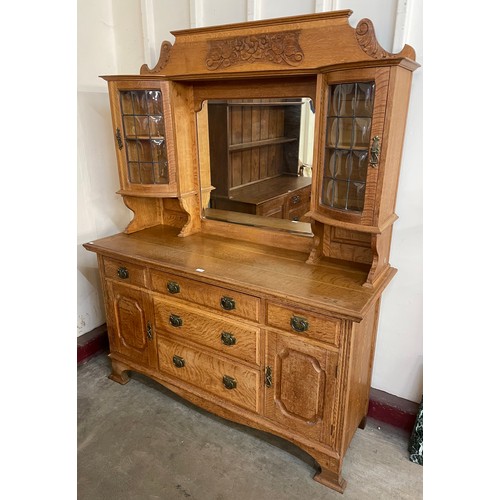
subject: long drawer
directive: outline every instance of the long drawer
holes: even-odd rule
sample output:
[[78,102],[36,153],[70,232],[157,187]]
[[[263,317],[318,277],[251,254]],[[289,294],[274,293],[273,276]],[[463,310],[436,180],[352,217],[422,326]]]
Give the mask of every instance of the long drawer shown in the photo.
[[259,328],[245,325],[240,322],[222,319],[216,315],[197,311],[192,308],[183,305],[177,301],[170,299],[161,299],[154,297],[154,309],[155,325],[159,332],[163,332],[168,335],[175,335],[216,350],[226,355],[256,364],[259,362]]
[[342,321],[340,319],[330,318],[308,312],[299,308],[289,307],[285,307],[269,302],[267,305],[267,313],[266,322],[269,326],[305,337],[310,338],[331,344],[337,347],[339,346]]
[[157,336],[159,367],[161,372],[184,381],[227,401],[239,406],[255,412],[259,411],[258,402],[259,372],[225,360],[210,355],[205,352],[184,345],[163,337]]
[[165,272],[155,270],[151,270],[151,286],[153,290],[190,303],[202,305],[218,311],[229,317],[233,316],[243,318],[251,321],[258,322],[259,318],[259,311],[260,299],[256,297],[224,288],[200,282]]

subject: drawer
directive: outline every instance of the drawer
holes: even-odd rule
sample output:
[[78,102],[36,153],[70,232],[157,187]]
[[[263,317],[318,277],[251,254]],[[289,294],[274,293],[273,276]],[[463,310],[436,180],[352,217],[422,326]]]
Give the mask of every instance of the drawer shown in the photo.
[[172,297],[183,300],[192,304],[205,306],[221,312],[228,317],[240,317],[251,321],[258,322],[259,318],[259,309],[260,299],[255,297],[223,288],[213,285],[206,284],[165,272],[151,270],[151,286],[154,291],[167,294]]
[[169,335],[177,335],[188,340],[216,350],[222,353],[251,363],[258,364],[258,347],[260,331],[258,327],[245,326],[237,322],[219,319],[216,315],[204,313],[181,305],[178,301],[154,298],[154,311],[155,325],[158,330]]
[[205,352],[184,345],[173,340],[157,336],[159,367],[161,372],[193,385],[216,396],[236,405],[255,412],[258,412],[258,400],[259,372],[228,361],[224,361]]
[[267,217],[283,218],[284,211],[285,207],[285,197],[281,195],[281,197],[273,199],[258,205],[256,211],[256,215],[259,215]]
[[310,203],[311,187],[307,186],[292,193],[287,197],[287,206],[288,210],[292,210],[297,207],[302,206],[306,206],[308,207]]
[[299,308],[285,307],[272,303],[268,303],[266,323],[270,326],[316,340],[339,346],[341,326],[342,321],[339,319],[325,317],[302,310]]
[[145,267],[127,262],[108,258],[104,258],[104,275],[109,278],[115,279],[122,282],[144,287],[146,284],[146,276]]

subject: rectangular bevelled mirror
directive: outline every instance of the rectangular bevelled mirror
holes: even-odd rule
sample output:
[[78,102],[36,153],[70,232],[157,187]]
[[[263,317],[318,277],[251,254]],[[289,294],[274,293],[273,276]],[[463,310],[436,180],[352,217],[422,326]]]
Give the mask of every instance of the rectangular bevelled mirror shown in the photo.
[[325,162],[322,183],[321,204],[328,207],[343,210],[359,212],[363,212],[367,174],[369,145],[372,121],[375,83],[371,82],[343,83],[329,86],[327,119],[325,147]]
[[205,142],[208,158],[205,162],[210,185],[209,192],[204,198],[203,216],[208,219],[254,226],[268,227],[311,235],[311,227],[305,216],[310,208],[312,162],[314,131],[314,113],[311,99],[303,97],[274,98],[236,99],[211,99],[204,101],[198,119],[206,125],[198,129],[199,137],[202,129],[205,135],[199,142]]

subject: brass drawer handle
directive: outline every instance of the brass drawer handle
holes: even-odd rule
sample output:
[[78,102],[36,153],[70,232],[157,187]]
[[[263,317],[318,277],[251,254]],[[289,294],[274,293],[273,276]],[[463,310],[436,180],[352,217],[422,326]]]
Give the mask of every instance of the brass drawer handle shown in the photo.
[[236,344],[236,340],[237,341],[235,336],[228,332],[222,332],[221,335],[221,342],[227,346],[231,346]]
[[237,386],[237,381],[233,378],[227,375],[224,375],[222,380],[224,385],[226,388],[231,390],[236,388]]
[[168,281],[167,286],[168,291],[172,294],[176,294],[180,292],[180,286],[177,282],[173,281]]
[[226,310],[233,310],[237,307],[236,306],[235,300],[230,297],[224,296],[220,299],[220,304],[223,309]]
[[307,319],[300,317],[296,316],[292,316],[290,320],[290,324],[293,330],[297,332],[302,333],[308,330],[309,325]]
[[295,205],[299,203],[301,198],[300,195],[294,195],[291,199],[291,204]]
[[185,365],[185,361],[182,357],[175,355],[174,354],[172,361],[173,359],[173,364],[178,368],[183,368]]
[[177,315],[173,314],[171,314],[169,318],[169,321],[172,326],[176,328],[180,327],[183,325],[183,321],[181,317]]
[[120,279],[128,279],[129,277],[129,273],[126,267],[119,267],[117,270],[117,274]]

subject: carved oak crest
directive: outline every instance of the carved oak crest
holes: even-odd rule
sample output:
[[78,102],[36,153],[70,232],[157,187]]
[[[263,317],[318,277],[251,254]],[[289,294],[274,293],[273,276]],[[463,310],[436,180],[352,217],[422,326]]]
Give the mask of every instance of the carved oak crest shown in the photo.
[[283,64],[291,66],[298,66],[304,60],[304,54],[299,42],[299,30],[292,31],[284,31],[276,33],[269,33],[246,36],[240,36],[218,40],[214,40],[208,41],[208,50],[206,58],[206,65],[209,70],[223,69],[236,64],[260,62],[266,61],[277,64]]

